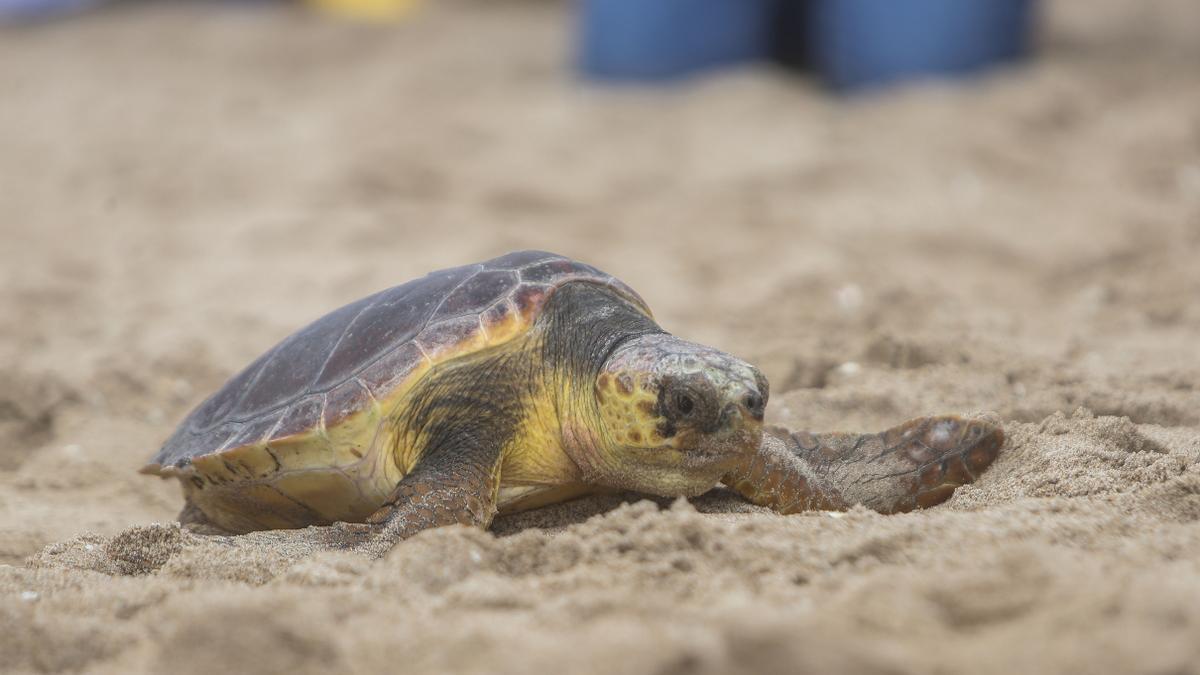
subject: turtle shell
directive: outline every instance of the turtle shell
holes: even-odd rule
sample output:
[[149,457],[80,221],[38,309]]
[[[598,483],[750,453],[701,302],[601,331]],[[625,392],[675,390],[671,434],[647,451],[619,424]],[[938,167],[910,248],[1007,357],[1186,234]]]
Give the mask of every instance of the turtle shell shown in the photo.
[[198,458],[214,454],[234,456],[239,448],[268,445],[299,435],[325,434],[356,413],[378,407],[438,363],[506,342],[528,330],[555,289],[568,282],[583,281],[605,285],[648,311],[643,300],[627,285],[595,268],[552,253],[523,250],[477,264],[442,270],[375,294],[335,310],[294,333],[250,364],[189,414],[145,469],[151,473],[172,473]]

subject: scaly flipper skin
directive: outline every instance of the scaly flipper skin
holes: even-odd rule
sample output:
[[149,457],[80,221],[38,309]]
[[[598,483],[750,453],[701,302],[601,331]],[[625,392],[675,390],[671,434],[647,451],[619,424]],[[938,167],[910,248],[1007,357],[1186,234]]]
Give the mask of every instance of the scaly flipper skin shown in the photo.
[[425,529],[455,524],[463,524],[487,529],[496,513],[496,496],[499,483],[498,463],[495,452],[489,462],[474,458],[470,454],[446,458],[441,462],[419,468],[400,482],[387,503],[368,519],[366,528],[359,528],[371,532],[372,537],[356,547],[376,556],[385,552],[396,542],[408,538]]
[[496,512],[496,495],[499,482],[498,459],[496,449],[489,445],[473,450],[461,447],[431,457],[400,482],[387,502],[364,523],[339,522],[329,526],[313,526],[283,535],[276,532],[255,532],[248,536],[253,540],[264,542],[280,536],[290,539],[292,543],[303,542],[317,550],[345,550],[376,558],[382,557],[397,543],[427,529],[456,524],[463,524],[487,529]]
[[395,544],[426,529],[456,524],[487,528],[496,512],[495,498],[498,475],[494,468],[464,462],[451,467],[439,467],[435,470],[415,472],[400,482],[389,501],[364,523],[337,523],[329,527],[308,528],[318,535],[319,545],[326,548],[352,551],[372,557],[381,557]]
[[756,504],[767,506],[785,514],[809,510],[844,510],[858,503],[882,513],[895,513],[933,506],[949,499],[955,488],[974,481],[997,456],[1004,441],[1003,431],[992,423],[953,416],[919,417],[877,434],[867,434],[791,432],[777,427],[765,429],[761,446],[722,481]]

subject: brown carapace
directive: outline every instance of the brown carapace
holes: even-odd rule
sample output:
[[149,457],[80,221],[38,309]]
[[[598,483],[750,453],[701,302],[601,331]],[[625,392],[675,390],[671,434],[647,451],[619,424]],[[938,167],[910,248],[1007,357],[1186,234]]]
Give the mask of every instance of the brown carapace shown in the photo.
[[997,456],[1005,436],[995,424],[950,416],[919,418],[879,434],[814,434],[763,427],[768,382],[754,366],[716,349],[675,338],[657,325],[644,301],[628,285],[592,267],[554,254],[525,250],[474,265],[443,270],[339,308],[288,337],[244,369],[187,416],[144,471],[181,480],[186,503],[181,521],[229,533],[306,526],[321,543],[377,554],[422,529],[458,522],[486,527],[498,511],[527,509],[604,489],[628,489],[661,495],[696,495],[724,483],[754,502],[787,513],[809,509],[844,509],[857,503],[887,513],[934,506],[977,477]]

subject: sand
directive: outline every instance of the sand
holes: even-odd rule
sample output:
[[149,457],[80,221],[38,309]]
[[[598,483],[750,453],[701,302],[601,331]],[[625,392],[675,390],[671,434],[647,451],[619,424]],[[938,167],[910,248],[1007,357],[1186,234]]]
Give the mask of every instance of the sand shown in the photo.
[[[558,3],[442,1],[401,27],[345,26],[268,5],[138,4],[24,32],[0,32],[0,596],[0,670],[15,672],[427,672],[1200,673],[1200,66],[1200,13],[1192,1],[1048,3],[1038,61],[965,86],[926,85],[839,102],[801,78],[752,67],[662,90],[586,88],[566,73],[566,8]],[[273,342],[332,307],[431,270],[522,248],[552,249],[590,261],[640,289],[669,331],[719,346],[760,364],[774,385],[769,420],[797,428],[873,430],[931,412],[997,413],[1011,440],[984,478],[933,510],[887,517],[862,510],[780,517],[719,492],[688,502],[599,497],[499,520],[490,533],[452,527],[420,534],[378,562],[250,537],[228,545],[177,529],[178,486],[134,473],[191,407]]]

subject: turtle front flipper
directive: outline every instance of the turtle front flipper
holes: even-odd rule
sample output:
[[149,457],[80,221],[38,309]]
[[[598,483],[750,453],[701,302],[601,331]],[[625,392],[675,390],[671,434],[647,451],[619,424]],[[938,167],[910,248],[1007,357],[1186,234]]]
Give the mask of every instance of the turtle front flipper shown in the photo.
[[497,510],[499,464],[495,449],[489,444],[488,448],[475,451],[461,449],[438,453],[426,458],[399,482],[386,503],[364,522],[336,522],[330,525],[315,525],[300,529],[264,530],[228,537],[229,543],[268,546],[285,557],[300,559],[322,550],[346,551],[376,558],[384,556],[397,543],[427,529],[456,524],[463,524],[487,528]]
[[777,427],[765,429],[759,449],[728,474],[722,481],[752,502],[786,513],[817,509],[842,510],[859,503],[884,514],[934,506],[948,499],[957,487],[974,481],[996,458],[1005,439],[1002,429],[989,422],[952,416],[934,416],[914,419],[877,434],[791,432]]
[[496,451],[474,452],[461,450],[439,453],[426,458],[409,474],[401,480],[384,505],[368,518],[366,523],[337,523],[327,528],[319,528],[326,547],[349,550],[373,557],[382,557],[397,543],[427,529],[456,524],[487,528],[497,511],[497,497],[499,482],[499,464]]

